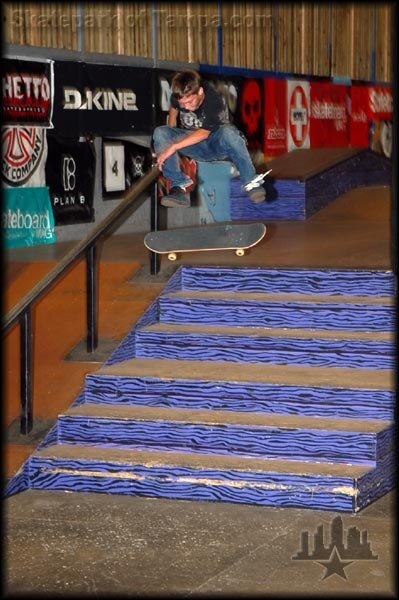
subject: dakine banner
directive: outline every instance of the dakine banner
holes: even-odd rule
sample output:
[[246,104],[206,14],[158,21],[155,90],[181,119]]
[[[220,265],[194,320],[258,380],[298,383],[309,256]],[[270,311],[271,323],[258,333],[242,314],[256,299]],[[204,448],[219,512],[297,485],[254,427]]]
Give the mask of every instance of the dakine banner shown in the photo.
[[55,135],[48,135],[48,158],[46,164],[46,182],[49,188],[54,217],[56,225],[81,223],[94,221],[94,210],[93,206],[95,165],[95,155],[92,141],[80,142],[76,140],[63,139]]
[[56,61],[54,67],[55,78],[54,125],[60,135],[67,137],[94,135],[99,136],[145,134],[152,132],[153,128],[152,111],[152,81],[153,75],[150,69],[112,65],[62,61]]
[[5,57],[3,61],[2,84],[2,125],[31,127],[52,128],[53,92],[54,88],[53,75],[53,60],[33,60],[15,57],[11,58]]

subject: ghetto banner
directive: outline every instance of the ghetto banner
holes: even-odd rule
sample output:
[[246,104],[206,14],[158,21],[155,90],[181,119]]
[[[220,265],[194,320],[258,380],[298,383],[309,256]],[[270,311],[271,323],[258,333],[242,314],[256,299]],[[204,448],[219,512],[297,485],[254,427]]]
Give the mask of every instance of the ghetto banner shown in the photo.
[[32,127],[53,128],[52,117],[54,89],[53,60],[33,60],[15,57],[11,58],[5,57],[3,61],[2,84],[2,125],[14,125]]

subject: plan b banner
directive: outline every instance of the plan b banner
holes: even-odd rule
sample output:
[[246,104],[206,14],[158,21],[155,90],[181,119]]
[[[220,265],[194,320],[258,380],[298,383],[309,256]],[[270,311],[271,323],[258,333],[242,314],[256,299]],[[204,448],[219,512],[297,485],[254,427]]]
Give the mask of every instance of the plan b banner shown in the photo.
[[53,60],[31,60],[23,58],[3,58],[2,85],[2,125],[49,128],[53,128],[52,117],[54,84],[53,69]]
[[56,61],[54,66],[55,80],[54,115],[54,125],[58,134],[64,137],[123,135],[133,135],[139,133],[152,133],[153,128],[152,115],[152,83],[153,74],[151,69],[110,65],[63,61]]
[[45,168],[46,182],[49,188],[53,212],[56,225],[62,225],[94,221],[94,209],[93,205],[95,168],[95,155],[93,143],[87,141],[81,142],[69,139],[62,139],[54,134],[48,136],[48,157]]

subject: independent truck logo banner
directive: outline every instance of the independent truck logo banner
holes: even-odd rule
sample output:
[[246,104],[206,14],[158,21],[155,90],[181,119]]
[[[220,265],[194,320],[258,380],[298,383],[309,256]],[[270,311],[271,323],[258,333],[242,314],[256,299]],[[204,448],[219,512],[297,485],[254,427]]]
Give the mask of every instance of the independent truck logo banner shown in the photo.
[[4,187],[14,186],[39,187],[45,185],[45,164],[47,156],[47,150],[46,129],[34,127],[19,127],[7,126],[2,128],[2,168],[1,173],[2,183]]
[[49,60],[31,60],[23,58],[11,58],[5,57],[3,61],[2,78],[2,126],[13,125],[31,127],[52,128],[53,90],[54,90],[53,61]]

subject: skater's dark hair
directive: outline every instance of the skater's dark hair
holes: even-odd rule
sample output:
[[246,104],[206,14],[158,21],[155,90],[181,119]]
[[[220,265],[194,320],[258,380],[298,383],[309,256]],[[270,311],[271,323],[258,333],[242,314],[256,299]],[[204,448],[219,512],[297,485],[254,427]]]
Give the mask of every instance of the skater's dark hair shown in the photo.
[[202,85],[201,77],[197,71],[191,70],[186,70],[175,74],[172,80],[171,87],[172,94],[178,99],[198,93],[199,89]]

